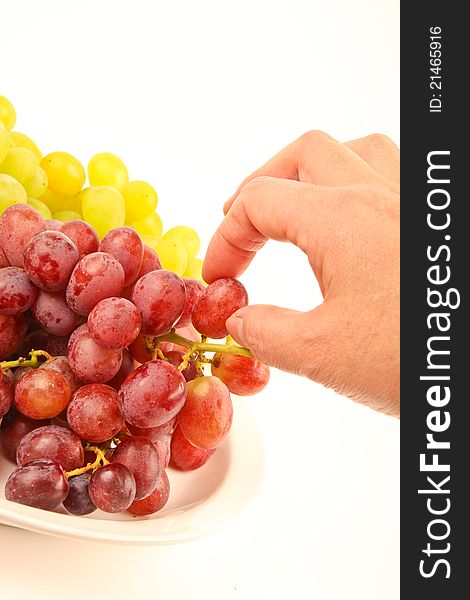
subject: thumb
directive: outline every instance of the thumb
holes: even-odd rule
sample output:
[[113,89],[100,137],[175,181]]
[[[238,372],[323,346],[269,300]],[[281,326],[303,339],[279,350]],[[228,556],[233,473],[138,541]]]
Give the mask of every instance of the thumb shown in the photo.
[[314,349],[322,328],[320,314],[323,305],[312,311],[305,313],[269,305],[250,305],[238,310],[225,322],[230,335],[241,345],[250,349],[255,357],[266,364],[293,373],[310,376],[311,371],[310,356],[318,355],[319,351]]

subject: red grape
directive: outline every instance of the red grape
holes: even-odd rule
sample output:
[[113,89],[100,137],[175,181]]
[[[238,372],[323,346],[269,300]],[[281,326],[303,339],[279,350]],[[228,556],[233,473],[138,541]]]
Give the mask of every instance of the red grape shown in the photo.
[[170,434],[173,430],[176,419],[176,416],[168,422],[158,426],[149,428],[145,428],[137,427],[126,422],[126,425],[130,433],[135,436],[142,436],[147,438],[154,442],[161,438],[166,436]]
[[68,478],[69,490],[67,497],[63,502],[63,505],[69,513],[78,516],[84,516],[90,514],[96,510],[96,507],[91,500],[88,491],[91,474],[88,472]]
[[112,297],[100,301],[91,311],[88,318],[88,328],[92,337],[97,344],[106,348],[122,349],[132,343],[137,337],[140,331],[141,321],[140,313],[136,306],[124,298]]
[[183,278],[185,285],[185,303],[183,313],[175,327],[181,328],[191,325],[191,316],[194,305],[198,297],[201,296],[205,289],[205,286],[200,281],[193,279]]
[[218,339],[228,336],[228,332],[225,325],[226,320],[235,312],[248,304],[248,295],[243,285],[237,280],[230,278],[223,278],[215,281],[207,287],[201,295],[197,298],[192,311],[192,323],[198,332],[208,337]]
[[3,251],[2,247],[0,245],[0,268],[10,266],[10,264]]
[[143,243],[138,233],[129,227],[118,227],[108,232],[101,241],[99,248],[100,252],[107,252],[116,258],[121,264],[124,270],[125,277],[124,286],[128,286],[137,279],[140,270],[142,265],[143,255]]
[[114,451],[112,457],[112,462],[117,462],[125,465],[130,470],[134,477],[136,484],[136,488],[135,499],[141,499],[151,494],[155,488],[160,472],[159,455],[156,447],[152,441],[145,437],[132,436],[122,440]]
[[134,369],[134,362],[131,355],[127,349],[122,349],[122,361],[120,369],[117,373],[107,384],[112,387],[117,391],[118,391],[124,381],[130,374]]
[[42,289],[51,292],[61,291],[65,289],[71,274],[80,257],[76,245],[61,231],[42,231],[33,237],[26,246],[24,253],[24,268],[32,282]]
[[[36,329],[28,333],[24,339],[18,351],[19,356],[28,358],[30,351],[34,350],[43,349],[47,351],[46,347],[50,336],[47,332],[42,329]],[[27,319],[30,313],[26,313],[26,317]],[[33,325],[37,326],[36,321]]]
[[127,510],[132,503],[135,497],[136,485],[133,475],[125,465],[116,462],[103,466],[92,473],[90,480],[88,490],[90,498],[96,507],[108,513],[115,513]]
[[8,375],[7,372],[0,369],[0,418],[8,412],[13,402],[14,398],[14,385],[12,380],[13,376],[10,371]]
[[0,314],[9,315],[13,315],[24,312],[29,309],[36,299],[38,292],[37,288],[32,284],[24,270],[17,267],[5,267],[0,270]]
[[136,280],[140,279],[144,275],[155,270],[160,270],[163,268],[159,258],[156,252],[148,245],[144,243],[143,246],[143,258],[141,267],[136,279]]
[[65,471],[69,471],[76,468],[82,467],[84,462],[84,453],[80,438],[73,432],[67,428],[55,425],[47,425],[35,429],[24,436],[21,440],[18,447],[16,458],[19,465],[28,463],[34,460],[45,459],[51,460],[60,464]]
[[233,409],[229,391],[226,385],[218,378],[210,376],[196,379],[187,383],[188,392],[186,401],[178,416],[178,422],[184,435],[191,444],[203,449],[212,449],[221,445],[228,435],[231,426],[233,415]]
[[102,252],[96,252],[84,256],[75,267],[69,281],[66,292],[66,301],[73,310],[82,315],[87,316],[95,305],[102,299],[120,295],[124,281],[124,272],[120,263],[112,255]]
[[67,495],[69,487],[62,468],[58,463],[50,460],[36,460],[24,465],[19,466],[10,476],[7,481],[5,487],[5,499],[22,504],[48,510],[52,510],[62,503]]
[[61,231],[64,224],[64,223],[58,220],[54,219],[46,219],[45,222],[45,228],[46,230],[55,231]]
[[10,460],[16,463],[16,454],[19,443],[24,436],[31,431],[40,427],[51,424],[49,420],[36,420],[28,417],[13,409],[5,415],[0,424],[0,446],[5,456]]
[[33,370],[31,366],[23,366],[15,369],[14,374],[14,383],[15,387],[16,385],[22,378],[25,374]]
[[151,336],[145,336],[141,333],[137,336],[136,340],[129,345],[129,350],[134,359],[138,362],[144,363],[152,359],[152,353],[147,351],[147,346],[145,341],[145,337],[147,337],[151,346],[154,338]]
[[83,385],[83,382],[76,377],[70,366],[68,358],[65,356],[56,356],[51,360],[44,363],[39,367],[42,369],[56,371],[62,374],[67,380],[70,386],[71,391],[72,395],[77,389]]
[[214,453],[216,449],[209,449],[209,450],[198,448],[193,445],[186,439],[178,425],[174,431],[171,440],[171,451],[170,466],[183,471],[188,471],[197,469],[204,465]]
[[142,318],[142,332],[146,335],[160,335],[166,333],[173,327],[180,317],[183,311],[185,300],[185,288],[183,280],[173,272],[165,270],[157,270],[146,274],[138,280],[133,289],[131,299],[140,311]]
[[70,400],[71,396],[71,391],[70,386],[67,380],[61,373],[49,370],[41,369],[34,369],[23,376],[21,380],[17,383],[15,390],[15,404],[17,409],[26,416],[35,419],[45,419],[53,417],[57,415],[66,407]]
[[45,221],[38,211],[28,204],[20,203],[11,206],[4,210],[0,218],[0,244],[7,258],[12,266],[23,267],[23,256],[24,250],[30,239],[36,234],[45,230]]
[[68,347],[68,357],[70,366],[77,377],[81,380],[93,383],[104,383],[110,380],[116,375],[120,368],[122,361],[122,350],[104,348],[96,343],[93,339],[86,324],[77,328],[70,337]]
[[[181,372],[184,377],[186,381],[192,381],[196,376],[197,373],[196,360],[192,358],[189,362],[187,367],[183,370]],[[165,355],[175,367],[179,367],[182,362],[182,360],[184,353],[183,351],[176,350],[166,351]]]
[[167,468],[169,464],[170,460],[170,448],[171,438],[170,434],[165,436],[161,436],[154,442],[158,452],[160,461],[160,469],[163,470]]
[[222,380],[227,386],[230,392],[241,396],[252,395],[258,393],[267,385],[270,375],[269,367],[255,358],[230,354],[222,354],[220,353],[213,356],[211,368],[212,374]]
[[40,290],[36,300],[32,307],[32,312],[37,322],[49,334],[60,336],[68,336],[78,325],[80,317],[68,306],[62,293],[56,293]]
[[4,360],[14,353],[22,343],[26,335],[27,329],[27,320],[23,313],[11,316],[0,314],[0,360]]
[[168,502],[170,491],[170,486],[168,477],[165,471],[162,471],[154,490],[150,495],[143,499],[133,501],[127,511],[136,516],[145,516],[153,514],[162,509]]
[[71,427],[80,438],[91,442],[100,443],[113,437],[121,430],[124,424],[124,420],[120,412],[117,397],[117,392],[109,386],[102,384],[89,384],[78,389],[74,394],[67,410],[67,420]]
[[65,223],[61,223],[61,231],[74,242],[78,249],[80,256],[80,260],[84,256],[98,251],[99,243],[99,239],[97,234],[93,227],[84,221],[80,220],[73,220]]
[[53,356],[66,356],[68,352],[68,346],[69,336],[58,336],[50,335],[47,340],[45,344],[44,348],[47,352]]
[[124,381],[119,392],[118,399],[122,414],[130,424],[145,428],[154,427],[167,422],[179,412],[185,401],[186,395],[186,383],[183,376],[173,365],[161,360],[152,360],[141,365]]

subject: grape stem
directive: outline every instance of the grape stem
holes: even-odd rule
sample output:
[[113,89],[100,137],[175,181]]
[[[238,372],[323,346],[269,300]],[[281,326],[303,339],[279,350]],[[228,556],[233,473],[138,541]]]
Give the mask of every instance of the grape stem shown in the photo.
[[101,466],[109,464],[109,462],[106,458],[103,450],[96,446],[89,446],[85,449],[96,453],[96,460],[92,463],[88,463],[86,466],[69,471],[64,473],[67,479],[71,477],[79,475],[87,472],[91,470],[94,470]]
[[50,354],[45,351],[41,350],[33,350],[29,353],[31,358],[28,359],[21,357],[16,360],[10,361],[6,361],[0,362],[0,369],[7,369],[25,366],[29,366],[33,368],[36,368],[45,363],[39,362],[39,357],[42,356],[46,357],[46,362],[50,362],[53,358]]
[[172,343],[183,346],[188,349],[189,356],[193,353],[202,353],[207,352],[224,353],[252,357],[252,353],[246,348],[233,344],[222,344],[208,343],[205,341],[195,342],[177,334],[173,329],[172,331],[156,338],[154,344],[157,345],[163,341]]

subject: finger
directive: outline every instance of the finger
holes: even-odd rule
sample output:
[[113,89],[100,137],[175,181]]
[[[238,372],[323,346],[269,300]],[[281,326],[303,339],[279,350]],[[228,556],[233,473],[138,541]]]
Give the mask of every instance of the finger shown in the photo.
[[390,180],[399,186],[400,180],[400,152],[398,147],[391,139],[384,135],[380,134],[375,134],[347,142],[346,141],[345,145],[359,155],[365,161],[380,175]]
[[341,209],[341,195],[332,188],[326,188],[284,179],[261,177],[253,180],[243,188],[230,210],[214,235],[209,245],[203,267],[203,278],[209,283],[220,277],[230,276],[235,277],[244,271],[259,250],[267,240],[288,241],[296,245],[310,257],[315,274],[319,277],[323,255],[341,231],[345,213]]
[[239,187],[237,191],[224,205],[224,213],[227,213],[242,188],[251,180],[260,176],[265,176],[296,180],[319,185],[336,187],[362,183],[372,185],[377,183],[390,188],[390,182],[380,174],[357,153],[327,134],[320,131],[312,131],[303,135],[276,155],[264,165],[245,179]]

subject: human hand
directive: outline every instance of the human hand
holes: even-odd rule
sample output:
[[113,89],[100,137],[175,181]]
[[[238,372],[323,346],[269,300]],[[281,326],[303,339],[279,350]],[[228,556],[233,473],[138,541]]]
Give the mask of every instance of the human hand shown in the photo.
[[242,308],[227,320],[228,331],[237,342],[251,349],[254,356],[269,365],[307,377],[357,401],[389,415],[399,416],[400,405],[399,392],[399,150],[391,140],[381,135],[374,135],[342,144],[324,133],[313,131],[304,135],[243,181],[236,193],[224,206],[225,218],[210,242],[203,269],[204,279],[210,283],[220,277],[240,275],[268,239],[292,242],[306,254],[322,291],[325,302],[307,313],[266,305],[255,305]]

